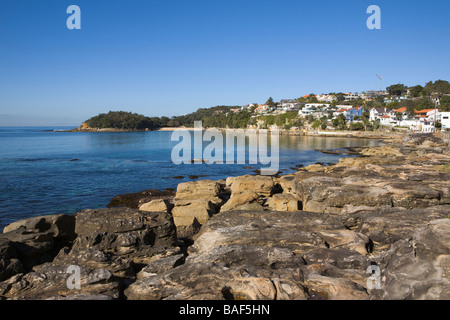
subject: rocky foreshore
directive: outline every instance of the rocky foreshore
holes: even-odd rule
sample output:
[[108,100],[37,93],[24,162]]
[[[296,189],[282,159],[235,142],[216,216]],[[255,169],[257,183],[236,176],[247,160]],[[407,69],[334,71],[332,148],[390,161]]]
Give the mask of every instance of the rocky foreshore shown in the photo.
[[[450,299],[450,151],[447,144],[432,135],[417,134],[389,141],[380,147],[351,150],[357,157],[342,158],[337,165],[325,166],[317,164],[302,168],[293,174],[276,177],[249,175],[218,181],[204,180],[180,183],[176,191],[151,190],[115,197],[107,208],[81,211],[74,215],[52,215],[25,219],[6,226],[0,237],[0,299],[178,299],[270,299],[274,300],[317,299]],[[79,268],[79,289],[71,286],[73,266]]]

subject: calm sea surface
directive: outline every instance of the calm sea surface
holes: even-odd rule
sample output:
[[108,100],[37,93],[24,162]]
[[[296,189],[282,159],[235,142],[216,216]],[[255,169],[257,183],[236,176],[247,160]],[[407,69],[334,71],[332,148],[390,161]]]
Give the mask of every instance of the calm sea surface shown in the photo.
[[[252,170],[243,167],[250,166],[254,169],[268,168],[264,165],[236,164],[173,164],[171,158],[172,148],[179,142],[171,140],[172,132],[81,133],[52,132],[52,130],[70,129],[66,127],[0,127],[0,232],[5,225],[17,220],[33,216],[60,213],[72,214],[84,209],[105,207],[113,196],[124,193],[136,192],[148,189],[176,188],[178,183],[188,181],[190,175],[208,175],[201,178],[215,180],[238,175],[253,174]],[[309,165],[317,162],[330,163],[337,163],[340,156],[323,154],[314,149],[336,149],[353,146],[372,146],[380,144],[375,140],[367,140],[339,138],[280,136],[280,170],[284,173],[295,172],[291,168],[298,164]],[[183,179],[175,179],[174,176],[183,176]],[[210,142],[204,142],[205,147]]]

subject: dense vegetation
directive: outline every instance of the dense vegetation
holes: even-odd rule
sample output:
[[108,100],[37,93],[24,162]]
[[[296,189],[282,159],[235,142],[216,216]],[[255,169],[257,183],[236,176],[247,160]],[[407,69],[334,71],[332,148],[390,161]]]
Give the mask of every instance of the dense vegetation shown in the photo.
[[246,127],[246,121],[248,121],[250,117],[250,113],[243,112],[235,113],[230,111],[234,108],[241,108],[238,106],[218,106],[210,108],[201,108],[194,112],[186,115],[173,117],[168,125],[170,127],[178,126],[193,127],[194,125],[194,121],[203,121],[203,127],[221,127],[225,128],[227,125],[231,128],[238,128],[244,125],[244,122]]
[[[217,106],[210,108],[201,108],[194,112],[181,116],[165,117],[148,117],[134,113],[121,111],[114,111],[96,116],[86,121],[87,125],[92,128],[109,128],[129,130],[152,130],[162,127],[194,127],[194,121],[201,121],[204,128],[216,127],[221,128],[245,128],[256,125],[260,128],[266,128],[276,124],[279,128],[288,129],[295,127],[301,128],[308,124],[314,129],[320,129],[325,130],[328,126],[340,130],[377,130],[380,126],[379,122],[369,122],[369,109],[374,108],[384,108],[397,109],[405,106],[409,114],[414,116],[414,110],[432,109],[436,107],[433,98],[440,97],[439,109],[443,111],[450,111],[450,82],[442,80],[428,82],[423,86],[419,85],[408,87],[401,83],[392,85],[386,88],[393,102],[387,103],[383,102],[385,97],[379,96],[372,100],[357,99],[350,101],[344,101],[344,93],[329,93],[336,95],[337,99],[331,103],[332,106],[345,104],[355,106],[361,106],[365,109],[362,116],[354,119],[362,122],[348,124],[346,120],[342,115],[333,119],[332,115],[316,119],[311,115],[301,120],[297,111],[293,111],[280,114],[271,114],[259,115],[254,113],[254,107],[241,111],[239,106]],[[317,98],[314,93],[296,100],[305,103],[318,103]],[[265,104],[273,107],[278,104],[270,97]],[[408,93],[408,99],[395,99]]]
[[90,127],[93,128],[109,128],[127,130],[150,130],[159,127],[159,124],[150,118],[145,116],[134,113],[122,111],[111,111],[106,114],[104,113],[97,115],[84,122]]

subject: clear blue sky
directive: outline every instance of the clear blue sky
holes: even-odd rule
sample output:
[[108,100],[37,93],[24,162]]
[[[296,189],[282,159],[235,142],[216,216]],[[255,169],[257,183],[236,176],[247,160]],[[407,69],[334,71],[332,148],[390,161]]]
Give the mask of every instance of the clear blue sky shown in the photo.
[[[450,80],[449,54],[450,50],[450,0],[413,1],[397,0],[306,1],[294,0],[131,0],[0,0],[0,125],[56,124],[75,125],[94,115],[111,110],[127,110],[151,116],[178,115],[194,111],[198,108],[219,105],[242,105],[254,102],[264,103],[270,95],[277,101],[284,98],[296,98],[309,93],[356,92],[379,89],[376,73],[383,75],[383,86],[401,82],[407,85],[423,84],[431,80]],[[381,30],[368,30],[366,8],[373,3],[381,8]],[[81,30],[68,30],[66,9],[73,3],[81,8]]]

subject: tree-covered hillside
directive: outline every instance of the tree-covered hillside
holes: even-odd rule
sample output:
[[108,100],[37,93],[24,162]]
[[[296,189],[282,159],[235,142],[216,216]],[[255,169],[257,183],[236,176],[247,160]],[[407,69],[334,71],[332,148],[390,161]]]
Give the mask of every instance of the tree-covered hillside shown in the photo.
[[123,111],[111,111],[109,112],[100,114],[91,118],[85,122],[89,127],[94,128],[101,128],[99,129],[109,128],[127,130],[150,130],[158,128],[159,124],[150,118],[136,113],[127,112]]

